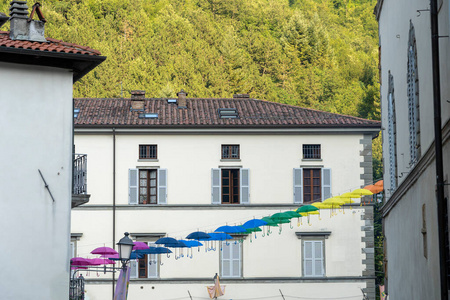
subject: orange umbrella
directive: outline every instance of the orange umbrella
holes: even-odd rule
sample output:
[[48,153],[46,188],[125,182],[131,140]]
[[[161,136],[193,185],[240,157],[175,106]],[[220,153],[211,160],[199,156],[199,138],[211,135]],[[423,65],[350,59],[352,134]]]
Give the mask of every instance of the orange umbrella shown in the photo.
[[374,185],[367,185],[369,186],[365,186],[364,189],[371,191],[374,195],[375,194],[379,193],[383,191],[383,187],[378,186]]
[[373,185],[381,187],[383,188],[383,180],[380,180]]

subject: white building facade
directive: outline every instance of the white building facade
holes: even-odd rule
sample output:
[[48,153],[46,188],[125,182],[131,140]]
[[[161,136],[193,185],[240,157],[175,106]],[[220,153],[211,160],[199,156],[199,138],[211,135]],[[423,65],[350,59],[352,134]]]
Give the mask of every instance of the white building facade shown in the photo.
[[[88,185],[91,196],[90,203],[72,210],[72,234],[77,256],[87,257],[92,249],[105,245],[112,248],[127,230],[134,240],[152,243],[164,235],[180,239],[197,230],[211,232],[221,225],[239,225],[250,219],[268,216],[281,211],[294,210],[303,205],[356,189],[372,182],[371,150],[372,140],[381,127],[378,122],[252,99],[245,95],[236,95],[231,99],[188,99],[183,91],[174,99],[145,98],[143,91],[134,91],[131,99],[75,99],[75,108],[81,110],[75,121],[75,152],[87,154],[89,160]],[[217,272],[226,288],[224,299],[235,299],[295,297],[334,299],[341,297],[360,300],[364,293],[374,300],[373,207],[357,205],[333,212],[325,209],[320,216],[315,215],[277,227],[271,227],[271,234],[266,231],[236,237],[236,241],[211,244],[207,252],[204,247],[183,252],[184,258],[177,249],[170,256],[150,257],[133,263],[128,299],[194,299],[209,298],[205,287],[212,285],[214,276]],[[110,275],[86,276],[86,292],[90,299],[111,299],[114,290]]]
[[[384,184],[387,201],[382,209],[385,245],[385,273],[387,292],[391,299],[440,299],[440,273],[437,202],[436,189],[436,168],[433,96],[432,42],[430,24],[430,1],[385,0],[378,2],[375,11],[379,24],[380,48],[382,121],[383,129]],[[444,203],[448,203],[449,188],[448,181],[450,166],[450,123],[450,106],[448,102],[450,96],[449,75],[450,67],[449,20],[450,10],[448,1],[436,1],[439,36],[440,68],[441,124],[444,183]],[[446,230],[445,249],[448,258],[448,217],[442,230]]]
[[[0,226],[3,232],[0,250],[4,270],[0,274],[1,299],[69,299],[69,263],[70,216],[72,197],[73,131],[72,84],[104,59],[90,49],[85,51],[93,56],[82,68],[78,63],[85,61],[85,56],[73,44],[65,45],[40,36],[45,42],[36,41],[36,36],[29,35],[29,26],[43,26],[43,22],[17,18],[17,11],[26,16],[27,12],[24,2],[12,1],[12,5],[16,5],[16,15],[11,15],[11,32],[0,31],[0,82],[2,83],[0,119],[1,160],[0,185],[1,196],[0,207]],[[17,26],[24,30],[18,38]],[[47,50],[48,46],[55,47],[53,53]],[[2,26],[8,19],[0,20]],[[70,56],[65,51],[72,51]]]

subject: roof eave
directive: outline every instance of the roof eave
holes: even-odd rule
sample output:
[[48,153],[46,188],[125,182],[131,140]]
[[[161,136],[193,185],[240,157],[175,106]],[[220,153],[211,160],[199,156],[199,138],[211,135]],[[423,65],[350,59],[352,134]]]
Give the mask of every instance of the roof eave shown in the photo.
[[73,81],[74,83],[80,79],[89,72],[96,67],[106,59],[105,56],[81,54],[69,53],[53,52],[36,50],[19,48],[0,47],[0,61],[2,62],[46,66],[73,70]]

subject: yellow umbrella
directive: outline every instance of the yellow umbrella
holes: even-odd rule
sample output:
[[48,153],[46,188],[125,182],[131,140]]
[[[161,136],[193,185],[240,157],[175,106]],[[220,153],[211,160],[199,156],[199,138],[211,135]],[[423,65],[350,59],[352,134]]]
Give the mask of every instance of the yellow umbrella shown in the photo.
[[335,197],[331,197],[333,198],[329,198],[323,201],[323,203],[327,204],[332,206],[330,212],[330,216],[334,215],[333,214],[334,209],[339,208],[346,203],[342,199]]
[[351,194],[355,194],[363,196],[364,195],[371,195],[375,194],[371,191],[367,189],[357,189],[353,191],[352,190]]

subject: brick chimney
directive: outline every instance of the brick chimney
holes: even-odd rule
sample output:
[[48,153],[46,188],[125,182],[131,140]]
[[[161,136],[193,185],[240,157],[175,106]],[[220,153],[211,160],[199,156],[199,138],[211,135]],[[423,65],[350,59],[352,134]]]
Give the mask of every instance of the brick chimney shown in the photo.
[[187,108],[186,98],[187,94],[182,88],[181,91],[177,93],[178,99],[178,108]]
[[[14,0],[9,4],[11,5],[9,10],[10,18],[10,38],[13,40],[26,40],[38,42],[47,42],[44,35],[46,21],[40,9],[40,3],[35,3],[32,8],[33,8],[31,15],[28,18],[28,10],[27,1],[22,1]],[[37,13],[39,20],[32,20],[34,13]]]
[[131,110],[136,110],[143,111],[144,109],[145,103],[144,105],[145,95],[145,91],[143,90],[134,90],[132,91],[131,92]]

